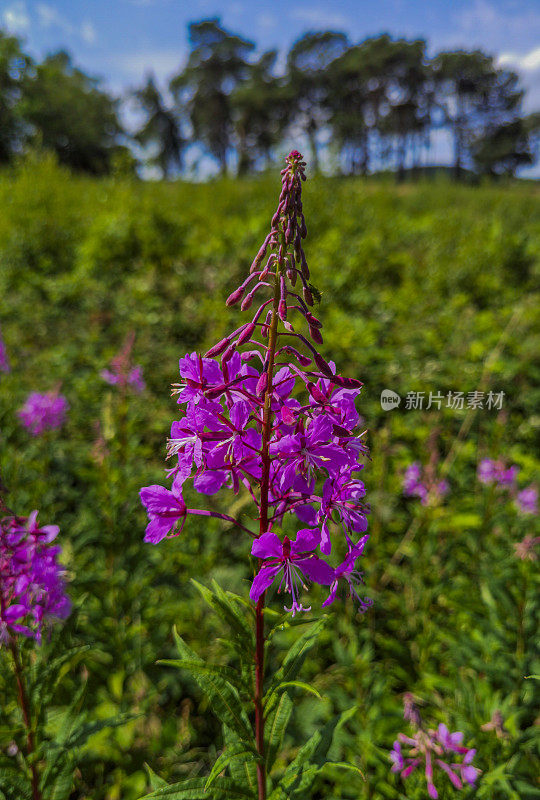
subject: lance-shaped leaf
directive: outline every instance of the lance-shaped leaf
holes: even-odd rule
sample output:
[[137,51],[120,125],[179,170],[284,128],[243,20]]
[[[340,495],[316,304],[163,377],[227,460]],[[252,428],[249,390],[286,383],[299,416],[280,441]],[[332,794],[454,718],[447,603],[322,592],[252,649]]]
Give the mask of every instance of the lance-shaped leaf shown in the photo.
[[239,786],[229,778],[220,778],[207,792],[205,788],[206,778],[194,778],[158,789],[145,796],[142,800],[254,800],[254,794]]
[[288,694],[284,691],[279,699],[277,707],[267,722],[266,761],[267,770],[270,771],[281,748],[286,728],[288,724],[293,708],[293,704]]
[[243,653],[254,650],[254,643],[253,632],[244,615],[239,609],[235,596],[230,593],[225,593],[216,581],[212,582],[213,591],[192,579],[192,582],[201,594],[203,598],[208,604],[221,618],[231,629],[237,639],[237,643]]
[[324,626],[326,618],[323,617],[310,626],[292,645],[286,655],[280,668],[275,674],[267,693],[268,697],[282,682],[292,681],[296,679],[299,672],[309,651],[314,645],[320,632]]
[[165,787],[169,785],[165,780],[157,775],[147,763],[144,764],[147,773],[149,782],[152,789],[157,789]]
[[266,694],[263,700],[266,715],[268,716],[278,701],[281,694],[289,688],[296,687],[313,694],[318,699],[322,699],[321,694],[311,685],[301,681],[285,681],[280,684],[271,691]]
[[175,642],[182,661],[189,662],[194,665],[189,671],[201,689],[205,693],[209,700],[213,711],[223,724],[228,726],[245,742],[253,746],[253,732],[246,715],[243,711],[238,691],[233,685],[220,676],[204,670],[205,662],[193,651],[186,644],[174,629]]
[[[234,761],[229,764],[229,769],[231,777],[237,785],[240,785],[250,789],[255,793],[257,788],[257,777],[256,762],[252,761]],[[241,744],[239,737],[227,726],[223,724],[223,731],[224,743],[226,747],[235,747]]]
[[207,789],[216,781],[222,771],[234,761],[241,762],[255,762],[261,759],[255,749],[247,748],[241,741],[236,744],[226,748],[220,755],[216,761],[209,775],[204,788]]

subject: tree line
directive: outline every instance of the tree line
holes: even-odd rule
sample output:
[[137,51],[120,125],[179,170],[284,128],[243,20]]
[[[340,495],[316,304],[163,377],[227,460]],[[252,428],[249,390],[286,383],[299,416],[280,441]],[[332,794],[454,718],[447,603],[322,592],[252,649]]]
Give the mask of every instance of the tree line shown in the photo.
[[[493,57],[481,51],[449,50],[428,58],[426,42],[382,35],[354,44],[345,33],[328,31],[306,33],[291,46],[284,67],[277,69],[278,51],[272,50],[257,54],[255,43],[225,29],[216,17],[188,25],[190,52],[186,63],[170,81],[167,94],[161,91],[152,75],[123,98],[113,98],[98,81],[77,68],[66,51],[52,54],[39,63],[23,52],[20,40],[0,31],[0,162],[8,162],[35,144],[54,151],[62,164],[96,174],[105,174],[120,160],[134,167],[133,144],[139,144],[144,162],[157,166],[165,178],[184,172],[188,149],[211,156],[222,175],[232,171],[240,175],[267,168],[289,139],[300,137],[308,143],[311,166],[317,171],[324,151],[340,173],[365,175],[377,170],[393,170],[400,181],[409,169],[414,176],[430,158],[435,131],[445,130],[453,143],[453,174],[458,181],[466,175],[513,176],[518,168],[534,163],[538,146],[540,115],[523,113],[524,91],[515,72],[499,67]],[[135,102],[143,121],[139,131],[128,133],[121,121],[122,102]]]

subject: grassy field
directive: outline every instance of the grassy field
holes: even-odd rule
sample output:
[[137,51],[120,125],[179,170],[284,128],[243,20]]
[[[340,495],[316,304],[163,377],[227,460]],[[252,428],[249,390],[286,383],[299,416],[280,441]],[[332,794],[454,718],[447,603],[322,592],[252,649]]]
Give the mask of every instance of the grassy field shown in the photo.
[[[538,684],[524,676],[540,673],[537,562],[517,559],[513,545],[534,532],[538,517],[519,513],[509,493],[481,485],[475,474],[484,456],[519,465],[518,488],[538,484],[540,193],[536,183],[458,187],[443,180],[402,186],[356,179],[316,178],[304,185],[304,206],[308,227],[306,252],[314,283],[323,295],[317,314],[324,324],[324,356],[335,361],[341,373],[365,381],[361,406],[373,457],[365,476],[372,513],[364,569],[373,609],[361,617],[350,604],[333,604],[323,636],[304,666],[303,678],[321,692],[322,701],[294,690],[295,716],[285,746],[290,756],[313,730],[337,711],[359,707],[334,744],[337,758],[360,766],[367,781],[328,768],[313,798],[425,798],[421,774],[403,784],[389,770],[388,753],[398,732],[408,730],[402,716],[402,693],[413,691],[431,728],[444,721],[478,751],[475,762],[483,771],[477,789],[463,789],[462,797],[527,800],[540,797],[537,725]],[[0,467],[12,506],[22,514],[39,507],[42,522],[58,522],[76,610],[50,646],[90,645],[63,678],[54,700],[58,711],[86,681],[81,707],[91,720],[127,712],[140,714],[126,725],[96,734],[81,754],[72,800],[136,800],[147,789],[145,762],[169,780],[205,773],[221,746],[218,724],[192,681],[155,662],[173,655],[172,624],[205,657],[228,657],[218,639],[225,633],[206,609],[190,581],[217,578],[224,587],[247,596],[249,566],[244,541],[237,541],[216,521],[190,520],[181,539],[155,547],[142,543],[146,517],[137,497],[140,486],[164,481],[165,439],[177,409],[169,387],[177,378],[178,358],[188,351],[206,348],[238,325],[240,311],[225,309],[224,300],[246,272],[268,229],[279,191],[278,175],[242,182],[146,184],[123,178],[98,180],[69,176],[45,158],[0,175],[0,326],[13,371],[0,377]],[[71,408],[65,428],[34,439],[20,425],[16,414],[29,392],[57,388],[67,397]],[[123,397],[99,377],[130,331],[135,331],[134,361],[143,366],[145,393]],[[427,462],[451,487],[441,504],[426,507],[402,494],[403,471],[412,461]],[[447,393],[504,392],[503,409],[447,409]],[[213,508],[242,514],[241,501],[222,492],[210,500]],[[399,410],[382,411],[379,395],[388,388],[403,397]],[[505,731],[481,730],[497,709],[503,713]],[[425,392],[424,409],[406,409],[407,392]],[[442,800],[456,792],[444,776],[438,783]],[[441,407],[425,408],[430,391],[444,396]],[[1,721],[0,749],[10,740]]]

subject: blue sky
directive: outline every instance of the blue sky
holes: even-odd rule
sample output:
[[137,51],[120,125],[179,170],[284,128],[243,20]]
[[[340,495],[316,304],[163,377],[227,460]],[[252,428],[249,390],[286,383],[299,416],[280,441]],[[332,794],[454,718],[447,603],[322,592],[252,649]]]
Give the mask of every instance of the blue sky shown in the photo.
[[0,25],[22,36],[29,53],[40,57],[61,47],[67,48],[81,67],[93,74],[102,77],[109,88],[116,92],[139,85],[146,71],[152,70],[163,84],[184,62],[188,49],[186,26],[188,22],[210,16],[219,16],[226,27],[254,40],[260,49],[277,48],[284,52],[305,30],[336,29],[345,31],[353,42],[385,31],[398,36],[426,38],[430,52],[453,47],[480,47],[496,55],[500,62],[518,71],[528,92],[527,108],[540,109],[540,0],[324,0],[217,0],[42,0],[0,0]]

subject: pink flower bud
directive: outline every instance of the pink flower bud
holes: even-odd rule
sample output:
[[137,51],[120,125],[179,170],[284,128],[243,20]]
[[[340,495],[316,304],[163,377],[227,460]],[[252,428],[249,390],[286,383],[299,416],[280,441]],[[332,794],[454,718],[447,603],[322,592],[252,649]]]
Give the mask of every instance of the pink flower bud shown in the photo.
[[296,421],[295,415],[293,413],[291,409],[286,406],[283,406],[280,413],[283,421],[287,425],[294,425]]
[[266,390],[268,380],[268,376],[265,370],[260,376],[257,382],[256,389],[256,393],[258,396],[262,396]]
[[310,326],[317,328],[322,328],[322,324],[311,312],[307,311],[305,314],[306,319],[308,322]]
[[311,337],[313,341],[317,342],[318,344],[322,344],[323,342],[323,338],[321,334],[319,329],[314,327],[310,325],[309,328],[309,332]]
[[326,404],[326,399],[324,395],[316,385],[311,382],[307,382],[307,388],[309,392],[313,398],[317,403]]
[[335,377],[332,372],[330,367],[328,364],[320,354],[316,353],[314,356],[314,360],[317,365],[323,374],[330,378],[334,379]]
[[237,303],[240,300],[244,293],[243,287],[240,287],[230,294],[226,301],[226,305],[230,307]]
[[243,311],[247,309],[252,305],[253,299],[254,290],[251,291],[253,292],[248,293],[244,299],[243,300],[241,306],[241,310]]
[[305,301],[307,305],[312,306],[314,305],[312,294],[309,288],[305,286],[303,288],[303,296]]
[[227,348],[230,343],[230,337],[226,337],[220,341],[207,351],[204,357],[210,358],[214,358],[212,357],[219,356]]
[[343,377],[336,375],[332,375],[332,381],[343,388],[353,389],[354,388],[360,388],[364,385],[362,382],[356,379]]
[[229,345],[223,354],[222,359],[221,359],[223,364],[224,364],[229,361],[232,356],[236,350],[236,346],[237,346],[235,342],[233,342],[233,343]]
[[250,323],[245,326],[243,330],[240,334],[237,340],[237,345],[241,345],[250,339],[254,332],[256,328],[255,323]]
[[224,383],[214,387],[205,391],[205,394],[208,399],[215,399],[221,396],[227,388],[227,384]]

